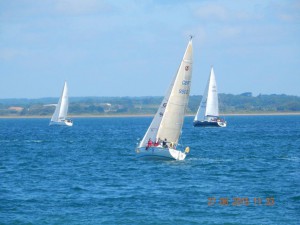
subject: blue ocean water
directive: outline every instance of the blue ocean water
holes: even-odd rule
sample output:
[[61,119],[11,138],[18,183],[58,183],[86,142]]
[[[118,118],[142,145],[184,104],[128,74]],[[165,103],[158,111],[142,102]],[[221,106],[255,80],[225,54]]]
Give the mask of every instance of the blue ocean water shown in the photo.
[[0,119],[0,224],[300,224],[300,116],[227,116],[228,128],[193,128],[192,123],[193,117],[186,117],[181,140],[183,146],[190,146],[191,151],[185,161],[154,161],[136,160],[135,149],[138,138],[142,138],[151,121],[151,117],[121,118],[74,118],[74,127],[48,127],[49,119]]

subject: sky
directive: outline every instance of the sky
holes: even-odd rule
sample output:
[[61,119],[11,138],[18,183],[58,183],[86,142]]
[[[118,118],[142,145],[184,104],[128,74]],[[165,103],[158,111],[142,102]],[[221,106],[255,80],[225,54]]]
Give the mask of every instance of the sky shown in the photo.
[[252,92],[254,96],[261,94],[283,94],[300,96],[300,0],[234,0],[117,0],[0,0],[0,98],[28,98],[59,97],[65,80],[69,86],[70,97],[95,96],[163,96],[179,66],[189,40],[189,35],[193,35],[193,73],[191,95],[202,95],[210,72],[210,66],[214,67],[219,93],[236,94]]

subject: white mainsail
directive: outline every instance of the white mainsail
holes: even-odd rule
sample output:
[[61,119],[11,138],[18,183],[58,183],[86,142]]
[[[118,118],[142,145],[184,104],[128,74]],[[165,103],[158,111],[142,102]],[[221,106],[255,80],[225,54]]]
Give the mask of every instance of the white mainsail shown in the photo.
[[211,70],[207,85],[202,98],[201,102],[194,120],[196,121],[200,121],[205,120],[205,118],[210,116],[217,117],[219,116],[218,101],[218,95],[216,81],[214,71],[212,66]]
[[54,113],[51,119],[52,122],[60,122],[66,119],[68,110],[68,89],[67,84],[65,81],[62,93],[58,103],[56,106],[55,112]]
[[192,40],[190,40],[187,47],[182,61],[176,75],[171,84],[155,116],[142,141],[141,142],[139,147],[146,146],[148,139],[150,138],[154,141],[159,138],[162,140],[167,139],[168,142],[172,142],[177,145],[183,124],[184,116],[188,102],[190,90],[192,73]]

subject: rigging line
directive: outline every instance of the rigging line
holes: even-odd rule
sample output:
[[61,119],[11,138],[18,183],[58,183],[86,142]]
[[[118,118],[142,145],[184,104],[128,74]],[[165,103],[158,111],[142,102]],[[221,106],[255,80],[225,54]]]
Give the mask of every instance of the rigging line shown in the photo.
[[182,138],[182,131],[181,129],[180,134],[177,145],[179,145],[183,146],[183,143],[181,142]]

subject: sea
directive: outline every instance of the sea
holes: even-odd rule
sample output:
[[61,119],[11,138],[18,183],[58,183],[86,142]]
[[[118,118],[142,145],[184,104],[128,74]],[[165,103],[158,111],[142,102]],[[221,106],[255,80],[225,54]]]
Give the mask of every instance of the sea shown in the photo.
[[180,141],[182,148],[189,146],[190,152],[184,161],[141,160],[136,158],[135,149],[151,122],[152,117],[86,118],[74,118],[74,127],[58,127],[48,126],[50,120],[45,118],[31,119],[0,119],[0,224],[156,224],[300,224],[300,115],[281,116],[225,116],[228,124],[226,128],[196,128],[192,126],[193,117],[186,117]]

